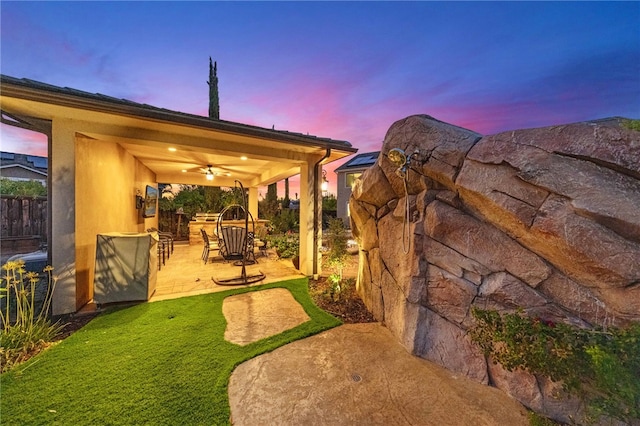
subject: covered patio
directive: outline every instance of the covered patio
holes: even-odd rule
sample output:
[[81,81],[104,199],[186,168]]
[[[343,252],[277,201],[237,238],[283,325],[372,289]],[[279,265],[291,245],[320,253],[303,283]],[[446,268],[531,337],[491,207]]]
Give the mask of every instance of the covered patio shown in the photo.
[[[231,187],[239,180],[248,191],[248,209],[254,217],[258,217],[258,189],[294,175],[300,175],[300,274],[312,276],[320,273],[321,199],[322,166],[356,152],[348,142],[259,127],[164,109],[103,95],[2,75],[0,79],[0,105],[3,123],[46,134],[48,138],[48,200],[48,256],[57,276],[57,288],[53,301],[53,314],[76,312],[92,300],[96,253],[96,235],[103,233],[144,233],[148,229],[158,227],[158,217],[145,217],[136,204],[136,195],[143,194],[147,185],[158,187],[158,183],[176,183]],[[213,170],[214,181],[207,180],[202,168]]]

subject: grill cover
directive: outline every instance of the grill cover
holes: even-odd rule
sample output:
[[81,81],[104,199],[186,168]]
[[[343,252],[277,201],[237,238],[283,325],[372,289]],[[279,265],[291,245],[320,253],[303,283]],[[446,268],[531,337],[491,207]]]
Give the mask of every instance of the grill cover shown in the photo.
[[148,300],[155,290],[157,274],[157,249],[158,237],[152,233],[123,233],[112,232],[97,235],[96,261],[94,279],[94,301],[99,304],[129,301],[141,301]]

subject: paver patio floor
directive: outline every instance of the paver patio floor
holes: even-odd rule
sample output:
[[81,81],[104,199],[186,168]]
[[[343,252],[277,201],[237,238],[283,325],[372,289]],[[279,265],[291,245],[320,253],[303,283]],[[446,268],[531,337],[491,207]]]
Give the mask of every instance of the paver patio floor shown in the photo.
[[[150,302],[206,293],[228,290],[230,286],[219,285],[214,282],[213,278],[217,280],[241,276],[241,266],[236,266],[231,262],[226,262],[220,257],[213,257],[205,264],[201,258],[202,250],[202,245],[175,244],[173,253],[158,272],[155,292],[151,298]],[[256,256],[258,263],[246,266],[246,275],[256,274],[260,271],[267,275],[265,279],[252,285],[260,285],[304,276],[294,268],[290,259],[279,259],[272,252],[268,252],[268,256]]]

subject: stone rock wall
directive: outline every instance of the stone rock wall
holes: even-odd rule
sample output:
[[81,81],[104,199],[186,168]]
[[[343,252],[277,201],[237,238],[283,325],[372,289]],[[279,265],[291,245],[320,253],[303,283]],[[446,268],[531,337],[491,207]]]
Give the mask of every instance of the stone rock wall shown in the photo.
[[[521,309],[533,316],[583,327],[621,325],[640,320],[640,132],[625,129],[617,118],[484,136],[419,114],[396,122],[388,131],[377,163],[365,171],[354,187],[350,204],[353,232],[360,245],[360,268],[357,289],[374,316],[388,327],[410,352],[481,382],[498,387],[534,410],[566,423],[580,416],[579,401],[558,398],[559,385],[523,372],[509,372],[487,360],[465,333],[472,323],[471,306],[508,312]],[[411,155],[406,184],[386,154],[396,147]],[[408,201],[409,221],[404,213]]]

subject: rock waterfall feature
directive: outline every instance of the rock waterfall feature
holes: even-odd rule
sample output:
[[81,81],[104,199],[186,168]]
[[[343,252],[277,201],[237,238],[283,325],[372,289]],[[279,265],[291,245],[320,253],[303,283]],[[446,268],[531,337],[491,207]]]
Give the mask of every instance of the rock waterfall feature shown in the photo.
[[[410,352],[483,383],[498,387],[535,411],[567,423],[581,412],[579,401],[558,397],[559,384],[520,371],[509,372],[488,360],[466,334],[473,321],[471,307],[510,312],[521,309],[529,315],[582,327],[622,325],[640,321],[640,132],[626,129],[618,118],[533,129],[517,130],[486,136],[418,114],[395,122],[387,132],[378,161],[356,181],[350,202],[352,230],[360,245],[359,293],[374,316],[386,325]],[[407,155],[404,170],[396,163],[399,151]],[[403,238],[408,237],[409,247],[403,247]]]

